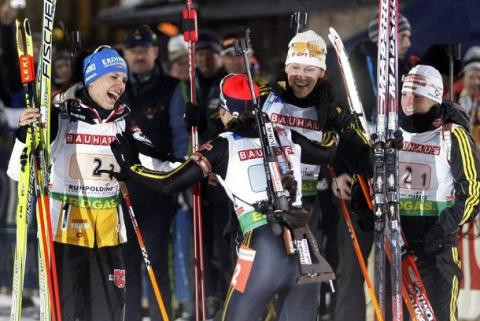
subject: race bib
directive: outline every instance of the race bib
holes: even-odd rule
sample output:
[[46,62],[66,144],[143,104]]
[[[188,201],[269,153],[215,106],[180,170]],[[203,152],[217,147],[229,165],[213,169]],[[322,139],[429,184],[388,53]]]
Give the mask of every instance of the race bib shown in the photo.
[[244,293],[250,274],[252,268],[255,255],[256,251],[247,247],[242,245],[239,250],[238,257],[231,282],[232,287],[239,292]]
[[78,153],[73,155],[70,159],[70,163],[69,174],[70,178],[75,179],[85,179],[105,181],[112,180],[108,173],[101,173],[101,170],[105,170],[119,172],[119,167],[113,155],[88,154],[86,153]]
[[429,165],[416,163],[400,162],[399,165],[399,178],[400,188],[412,190],[429,190],[431,183],[431,168]]

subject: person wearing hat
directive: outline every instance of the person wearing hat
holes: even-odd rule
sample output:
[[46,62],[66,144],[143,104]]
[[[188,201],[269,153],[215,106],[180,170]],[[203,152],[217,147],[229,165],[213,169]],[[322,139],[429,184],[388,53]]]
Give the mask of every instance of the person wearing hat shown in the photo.
[[457,101],[464,109],[464,110],[469,112],[470,118],[470,123],[472,135],[477,145],[480,146],[480,46],[472,46],[467,51],[464,58],[464,62],[462,82],[463,88],[462,88]]
[[[402,228],[410,248],[417,256],[417,263],[433,308],[438,320],[458,320],[457,302],[460,281],[462,277],[461,262],[458,252],[457,232],[478,214],[480,199],[479,162],[475,144],[470,136],[468,120],[455,103],[442,100],[443,85],[440,73],[432,67],[424,65],[417,65],[408,74],[402,87],[401,110],[399,116],[399,125],[403,132],[404,143],[399,155],[400,177],[404,180],[400,182],[401,220]],[[424,196],[421,200],[415,198],[419,193]],[[422,153],[417,146],[427,147]],[[435,153],[428,152],[428,147],[432,147]]]
[[[407,18],[403,15],[399,13],[398,20],[398,36],[397,40],[398,54],[400,59],[405,60],[406,54],[411,46],[411,26]],[[377,43],[378,41],[379,24],[378,23],[378,15],[370,21],[368,25],[368,34],[369,38],[372,42]]]
[[71,79],[72,75],[72,58],[70,54],[67,50],[57,50],[53,55],[52,74],[53,72],[53,83],[55,86],[55,91],[63,91],[67,89],[70,84]]
[[[232,201],[244,238],[239,257],[245,257],[244,253],[251,258],[251,270],[234,275],[225,302],[225,307],[218,319],[228,321],[257,320],[266,310],[270,300],[278,293],[281,302],[295,284],[298,276],[297,257],[286,255],[282,236],[275,236],[262,210],[253,205],[266,199],[266,178],[264,170],[263,158],[259,152],[261,148],[253,107],[252,97],[246,75],[230,74],[223,78],[220,85],[220,101],[219,116],[226,128],[225,132],[200,147],[188,160],[175,170],[170,172],[152,171],[144,168],[139,162],[135,146],[127,137],[120,137],[111,146],[113,152],[128,176],[151,188],[166,194],[176,193],[189,187],[211,174],[215,174]],[[326,164],[333,159],[335,149],[322,147],[285,127],[277,126],[276,131],[278,139],[282,147],[288,153],[279,153],[277,158],[282,168],[291,170],[295,181],[301,181],[300,160]],[[301,184],[291,184],[289,189],[292,206],[301,206]],[[254,85],[254,93],[258,96],[260,91],[258,86]],[[239,258],[237,270],[243,264]],[[228,212],[222,214],[228,216]]]
[[[457,104],[442,100],[443,86],[441,74],[433,67],[426,65],[418,65],[411,69],[404,81],[402,89],[401,106],[399,113],[399,126],[403,133],[403,146],[399,151],[399,183],[401,227],[410,251],[415,255],[417,264],[433,309],[438,320],[458,320],[457,302],[460,282],[462,277],[461,262],[459,255],[457,234],[465,224],[474,219],[480,208],[480,198],[479,161],[475,144],[468,130],[469,125],[468,120]],[[371,163],[369,155],[365,155],[364,160]],[[370,173],[362,173],[371,176],[374,167],[372,163]]]
[[[365,321],[366,309],[366,301],[364,289],[364,279],[351,243],[351,237],[345,223],[340,221],[338,227],[338,245],[339,261],[337,271],[339,275],[336,284],[335,321],[350,321],[352,313],[357,316],[358,321]],[[378,14],[369,23],[367,28],[368,38],[355,45],[349,54],[349,58],[356,86],[367,120],[370,132],[374,133],[376,126],[377,100],[376,96],[377,86],[377,68]],[[358,182],[351,171],[339,173],[336,180],[342,191],[343,199],[350,202],[353,217],[352,221],[363,254],[366,261],[372,247],[373,237],[373,227],[368,219],[361,215],[363,209],[356,208],[357,200],[362,198],[363,194]],[[411,67],[406,55],[411,45],[410,37],[412,32],[410,23],[404,15],[399,14],[398,19],[398,78],[399,84],[403,75],[407,74]],[[338,73],[333,81],[338,92],[337,98],[340,105],[345,107],[349,106],[348,98],[345,92],[343,81]],[[386,315],[390,315],[387,309]]]
[[[119,167],[109,147],[117,133],[126,133],[133,136],[146,157],[156,151],[129,117],[130,108],[120,101],[127,82],[128,68],[124,59],[114,50],[107,46],[101,46],[92,53],[82,52],[77,56],[74,78],[78,82],[66,91],[55,96],[51,119],[52,137],[51,167],[49,187],[50,210],[53,232],[62,314],[62,320],[76,320],[79,299],[86,305],[81,310],[85,319],[98,321],[105,320],[124,321],[125,295],[125,268],[121,247],[126,241],[125,225],[121,208],[121,197],[117,181],[99,169],[118,171]],[[22,113],[19,120],[20,127],[17,131],[17,139],[9,162],[8,175],[14,179],[18,179],[20,159],[25,142],[28,126],[38,121],[40,114],[38,108],[29,108]]]
[[[123,99],[125,103],[132,107],[131,116],[136,123],[155,146],[167,152],[172,151],[172,132],[169,126],[170,118],[169,108],[178,80],[167,74],[163,69],[159,61],[159,51],[156,34],[147,24],[133,28],[129,31],[124,42],[123,53],[129,69],[128,81]],[[172,198],[167,197],[146,191],[144,187],[132,181],[127,183],[135,207],[139,225],[145,239],[146,246],[156,248],[150,255],[152,266],[158,279],[161,292],[166,302],[171,302],[171,293],[168,266],[168,248],[171,222],[176,206]],[[127,290],[126,320],[141,321],[143,316],[141,304],[142,296],[142,279],[147,277],[143,269],[143,259],[136,242],[132,241],[127,243],[123,248],[125,260],[127,282],[129,286]],[[161,316],[157,307],[152,287],[148,285],[149,314],[152,320],[161,320]],[[130,240],[135,240],[135,233],[133,227],[129,222],[128,214],[125,210],[124,214],[127,224],[127,234]],[[169,303],[166,308],[170,310]]]
[[[263,110],[267,113],[274,124],[285,126],[311,140],[325,146],[331,146],[336,145],[334,133],[338,133],[342,142],[348,133],[352,146],[356,144],[365,144],[363,139],[350,134],[354,127],[348,114],[337,105],[334,90],[326,75],[326,61],[327,49],[326,44],[322,37],[312,30],[308,30],[297,34],[289,42],[285,64],[285,68],[271,85],[262,88],[262,94]],[[312,216],[310,226],[318,239],[324,236],[325,231],[321,231],[320,222],[333,214],[321,212],[329,208],[331,196],[326,176],[320,173],[321,165],[302,164],[302,202],[312,208]],[[287,298],[285,304],[289,307],[280,314],[280,320],[297,319],[298,315],[302,315],[302,320],[315,320],[318,313],[320,284],[304,284],[293,289]],[[319,245],[324,243],[319,240]]]
[[476,112],[477,114],[480,104],[480,46],[472,46],[467,51],[463,59],[462,80],[463,86],[459,92],[457,101],[466,113],[471,116],[472,122],[475,122]]
[[[221,54],[223,63],[225,70],[229,73],[235,73],[246,74],[244,59],[242,55],[236,55],[234,45],[235,41],[246,38],[246,31],[242,29],[238,31],[233,31],[225,34],[222,39],[222,50]],[[254,80],[258,85],[263,85],[268,82],[260,76],[259,70],[253,67],[254,66],[257,62],[254,56],[254,51],[252,47],[251,41],[248,41],[248,53],[249,63],[252,67],[251,69]]]
[[183,35],[177,35],[169,39],[167,46],[168,50],[169,68],[170,75],[183,81],[189,81],[189,72],[188,49],[188,43],[183,40]]

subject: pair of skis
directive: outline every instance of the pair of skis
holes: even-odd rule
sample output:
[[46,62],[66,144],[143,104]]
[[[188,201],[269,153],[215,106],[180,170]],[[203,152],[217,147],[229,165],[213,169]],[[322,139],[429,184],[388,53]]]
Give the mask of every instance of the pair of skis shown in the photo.
[[[401,253],[401,246],[407,247],[401,235],[399,220],[390,221],[396,230],[393,238],[395,242],[395,252],[392,254],[392,236],[386,238],[384,234],[384,209],[377,204],[377,210],[381,210],[376,220],[376,229],[375,246],[377,261],[381,262],[381,267],[376,266],[376,273],[383,269],[383,275],[375,275],[375,283],[376,289],[375,294],[372,288],[372,283],[368,274],[363,256],[361,252],[345,201],[340,198],[340,204],[353,240],[356,253],[373,302],[376,320],[384,320],[384,296],[383,287],[385,263],[385,254],[389,258],[392,268],[393,281],[401,284],[393,287],[393,320],[401,320],[402,312],[401,299],[398,303],[397,292],[399,288],[412,319],[417,321],[430,320],[437,320],[430,303],[413,255],[406,253]],[[336,52],[340,69],[346,90],[351,111],[355,116],[366,135],[370,136],[367,123],[361,102],[358,95],[353,75],[343,43],[335,29],[330,28],[329,38]],[[370,208],[373,209],[368,185],[363,177],[358,177]],[[398,195],[392,195],[395,191],[392,185],[389,196],[390,206],[389,210],[395,211],[399,219],[398,205],[393,202]],[[396,128],[396,116],[393,116],[391,125],[392,135]],[[389,175],[394,175],[395,163],[390,159],[392,168],[388,171]],[[392,59],[396,60],[396,50],[394,45]],[[389,60],[395,70],[396,62]],[[380,176],[377,169],[377,176],[384,181],[384,176]],[[396,8],[394,4],[389,10],[395,10],[396,17]],[[391,86],[394,95],[397,89]],[[397,184],[394,179],[390,184]],[[378,258],[383,255],[383,261]],[[399,264],[394,269],[393,264]],[[397,275],[400,270],[402,275]],[[383,156],[378,160],[384,160]],[[378,157],[384,155],[379,153]],[[399,155],[389,155],[390,157]]]
[[27,243],[28,223],[34,211],[33,207],[35,202],[38,228],[40,241],[38,254],[40,299],[40,320],[62,320],[61,313],[51,222],[50,217],[48,193],[50,140],[49,123],[51,88],[51,71],[53,22],[55,9],[55,0],[45,0],[43,8],[42,43],[40,51],[38,74],[36,78],[33,57],[33,42],[29,23],[27,19],[22,22],[16,21],[16,34],[17,48],[21,78],[25,95],[25,103],[27,108],[40,107],[41,118],[39,123],[29,126],[26,137],[26,145],[22,153],[18,185],[18,192],[16,245],[12,286],[12,304],[10,316],[10,320],[14,321],[21,320],[21,314]]

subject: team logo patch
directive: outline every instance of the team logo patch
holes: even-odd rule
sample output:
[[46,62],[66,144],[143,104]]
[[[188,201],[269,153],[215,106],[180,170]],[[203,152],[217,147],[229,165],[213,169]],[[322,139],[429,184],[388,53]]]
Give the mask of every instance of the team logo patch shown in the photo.
[[125,276],[125,270],[123,269],[114,269],[114,273],[109,275],[109,280],[114,282],[115,286],[116,286],[119,288],[124,288],[125,286],[126,281]]

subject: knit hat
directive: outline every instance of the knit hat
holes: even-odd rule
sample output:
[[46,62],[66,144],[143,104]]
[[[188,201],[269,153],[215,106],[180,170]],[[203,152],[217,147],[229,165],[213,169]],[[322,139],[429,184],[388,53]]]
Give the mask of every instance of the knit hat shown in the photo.
[[[368,35],[371,41],[376,42],[378,41],[378,14],[376,17],[369,22],[368,29]],[[411,26],[407,18],[401,14],[399,14],[398,19],[398,31],[399,33],[406,30],[411,30]]]
[[411,69],[407,76],[405,77],[402,89],[402,93],[407,92],[411,92],[431,99],[438,103],[442,103],[443,87],[442,77],[439,72],[439,71],[432,67],[427,65],[418,65]]
[[220,38],[216,33],[210,32],[201,32],[199,35],[197,44],[196,45],[196,49],[197,51],[206,50],[211,50],[219,54],[220,54],[222,50],[221,47],[221,43]]
[[465,54],[463,61],[463,72],[467,71],[471,69],[480,69],[480,46],[473,46],[469,48]]
[[117,51],[113,49],[108,46],[101,46],[96,49],[93,53],[86,57],[83,61],[83,76],[85,85],[87,86],[97,79],[106,74],[113,72],[118,72],[128,74],[128,70],[127,65],[124,59],[119,55]]
[[316,66],[326,71],[326,63],[325,63],[327,51],[326,43],[321,36],[311,30],[307,30],[307,31],[299,33],[292,38],[288,46],[289,47],[285,64],[295,63]]
[[[231,112],[234,117],[237,117],[241,114],[253,110],[254,107],[249,85],[248,77],[243,74],[229,74],[223,78],[220,84],[220,93],[221,107]],[[255,83],[253,84],[255,95],[258,99],[260,92],[259,87]]]
[[148,47],[157,46],[157,35],[153,31],[148,25],[142,25],[130,30],[124,43],[125,48],[129,49],[137,46]]
[[176,35],[178,36],[171,37],[168,42],[167,49],[168,47],[168,57],[170,62],[173,62],[182,57],[187,56],[188,56],[188,43],[184,41],[183,35]]

